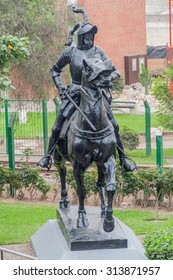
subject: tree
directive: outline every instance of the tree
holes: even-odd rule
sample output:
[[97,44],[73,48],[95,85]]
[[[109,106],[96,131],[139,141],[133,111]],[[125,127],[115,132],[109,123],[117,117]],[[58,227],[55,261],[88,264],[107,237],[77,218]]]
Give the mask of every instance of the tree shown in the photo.
[[[0,32],[0,36],[12,34],[13,36],[22,37],[28,37],[30,42],[31,58],[26,62],[20,63],[17,70],[18,74],[16,79],[24,80],[24,83],[30,86],[37,96],[42,96],[47,94],[49,89],[53,84],[49,72],[50,67],[55,61],[57,56],[62,50],[66,41],[68,29],[66,28],[70,25],[71,17],[75,19],[74,15],[67,6],[66,0],[23,0],[18,1],[16,0],[0,0],[0,24],[1,28]],[[16,88],[15,94],[20,93],[20,87]]]
[[29,43],[28,38],[19,38],[15,36],[9,35],[10,36],[4,35],[0,38],[0,89],[4,91],[8,91],[13,88],[14,88],[11,83],[10,74],[10,72],[13,66],[18,63],[18,62],[28,58],[30,56],[29,47]]
[[158,77],[153,80],[152,86],[152,90],[153,94],[159,102],[158,113],[158,117],[161,125],[172,130],[173,130],[173,83],[173,65],[171,65],[166,71],[166,77]]

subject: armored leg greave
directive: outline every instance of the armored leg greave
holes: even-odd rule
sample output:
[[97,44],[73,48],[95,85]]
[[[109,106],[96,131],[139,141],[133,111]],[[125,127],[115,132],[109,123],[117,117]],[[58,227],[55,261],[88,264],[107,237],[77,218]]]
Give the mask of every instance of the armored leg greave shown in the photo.
[[50,164],[51,156],[55,148],[57,142],[59,138],[60,133],[63,123],[65,119],[64,115],[63,117],[63,112],[64,111],[60,110],[55,122],[52,128],[52,133],[49,139],[49,143],[47,152],[45,156],[38,162],[38,165],[42,167],[48,168]]
[[124,171],[128,172],[129,171],[133,171],[136,167],[136,165],[129,162],[125,154],[122,141],[121,137],[119,133],[119,128],[118,124],[114,118],[113,114],[109,112],[108,116],[114,128],[115,135],[117,140],[117,149],[120,161],[120,163],[122,167],[124,170]]

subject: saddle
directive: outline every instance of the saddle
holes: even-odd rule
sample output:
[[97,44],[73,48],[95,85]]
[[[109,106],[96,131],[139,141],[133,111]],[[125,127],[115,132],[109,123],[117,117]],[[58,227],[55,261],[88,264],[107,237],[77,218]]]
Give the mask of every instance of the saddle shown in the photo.
[[67,135],[68,130],[77,113],[77,110],[75,110],[75,111],[70,118],[71,119],[66,119],[63,124],[62,127],[59,137],[60,138],[65,140]]

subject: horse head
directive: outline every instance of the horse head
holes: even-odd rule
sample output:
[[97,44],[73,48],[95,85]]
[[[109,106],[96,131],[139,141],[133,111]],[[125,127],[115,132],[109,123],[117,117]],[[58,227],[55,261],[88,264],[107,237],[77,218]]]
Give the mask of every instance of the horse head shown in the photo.
[[87,59],[84,59],[83,62],[82,81],[82,86],[86,87],[97,88],[107,88],[112,86],[111,80],[110,79],[110,75],[114,70],[111,59],[107,59],[103,61],[98,59],[99,58],[91,58]]

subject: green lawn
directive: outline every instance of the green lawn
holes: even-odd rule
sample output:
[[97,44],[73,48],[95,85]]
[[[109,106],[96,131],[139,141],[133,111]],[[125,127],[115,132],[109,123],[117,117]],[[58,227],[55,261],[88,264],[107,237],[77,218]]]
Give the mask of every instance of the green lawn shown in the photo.
[[[40,112],[27,112],[27,122],[25,123],[19,123],[18,113],[17,115],[14,127],[15,138],[34,138],[37,136],[43,136],[43,128],[42,113]],[[55,112],[49,112],[48,115],[48,134],[50,135],[52,127],[56,117]],[[5,117],[4,113],[0,113],[0,134],[1,136],[5,136]]]
[[[0,203],[0,245],[6,244],[19,243],[29,242],[31,237],[47,220],[52,219],[56,219],[56,206],[40,206],[25,204]],[[152,212],[135,210],[114,210],[114,215],[132,229],[137,234],[145,234],[157,229],[166,228],[173,225],[173,216],[168,214],[163,215],[165,219],[158,222],[154,221],[155,222],[149,221],[156,217],[156,214]]]
[[[146,150],[137,149],[133,151],[126,151],[127,156],[131,158],[138,164],[156,164],[156,149],[152,149],[151,151],[151,155],[150,156],[146,156]],[[171,148],[165,148],[164,147],[163,152],[164,165],[170,164],[170,159],[173,160],[173,149]]]
[[[133,129],[137,132],[139,133],[141,132],[145,132],[145,114],[136,115],[130,114],[114,114],[114,116],[119,125],[120,129],[122,126],[126,126],[129,128]],[[160,125],[156,114],[151,114],[151,127],[159,127]],[[169,130],[164,128],[164,131],[168,131]]]
[[[18,122],[18,115],[15,124],[15,138],[32,138],[38,136],[43,136],[43,132],[42,113],[40,112],[28,112],[27,115],[27,122],[28,123],[24,124]],[[137,132],[144,132],[145,130],[145,115],[143,114],[138,115],[126,114],[116,114],[114,115],[121,129],[122,126],[126,126],[133,129]],[[55,120],[55,112],[48,112],[48,132],[50,136],[51,128]],[[4,113],[0,113],[0,135],[4,135],[5,133]],[[156,114],[151,114],[151,127],[156,127],[160,126],[158,119]],[[165,132],[166,131],[168,130],[164,128]]]
[[28,242],[31,236],[49,219],[56,219],[56,208],[52,206],[40,206],[25,204],[16,204],[0,203],[0,244],[21,243]]
[[169,214],[159,214],[159,218],[157,222],[156,218],[157,216],[155,212],[144,211],[136,210],[114,210],[114,215],[128,226],[138,235],[151,233],[153,231],[167,228],[173,226],[173,216]]

